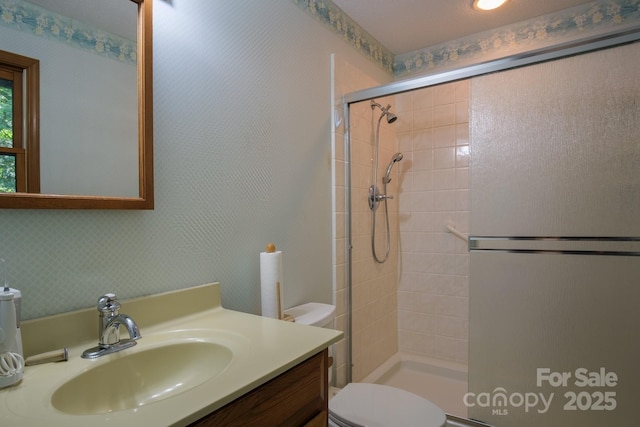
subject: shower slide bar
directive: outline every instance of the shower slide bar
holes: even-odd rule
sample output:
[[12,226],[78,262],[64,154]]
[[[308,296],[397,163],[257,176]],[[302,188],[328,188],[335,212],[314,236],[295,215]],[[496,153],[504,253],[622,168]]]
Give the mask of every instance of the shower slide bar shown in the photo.
[[456,229],[453,225],[450,224],[446,227],[448,232],[461,239],[464,241],[468,242],[469,238],[468,235],[463,233]]

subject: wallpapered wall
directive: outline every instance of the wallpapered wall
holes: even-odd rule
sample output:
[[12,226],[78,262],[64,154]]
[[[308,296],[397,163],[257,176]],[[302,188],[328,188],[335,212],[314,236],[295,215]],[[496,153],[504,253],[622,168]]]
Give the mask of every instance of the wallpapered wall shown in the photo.
[[[149,212],[0,210],[0,256],[6,260],[9,283],[23,291],[25,319],[93,305],[101,293],[114,290],[122,299],[216,281],[222,282],[223,301],[227,307],[259,313],[259,253],[269,241],[285,252],[285,307],[311,300],[331,301],[331,264],[330,111],[330,53],[337,53],[381,81],[389,81],[389,56],[372,41],[345,35],[348,27],[334,24],[343,17],[328,0],[299,1],[294,0],[214,2],[179,0],[154,0],[154,84],[156,209]],[[466,54],[463,50],[438,46],[411,53],[411,58],[393,57],[395,77],[425,73],[470,61],[532,48],[531,38],[545,44],[638,23],[639,0],[605,0],[567,11],[567,17],[545,17],[525,39],[499,36],[516,30],[500,29],[475,39],[483,49]],[[453,41],[448,46],[469,46],[469,41]],[[444,49],[450,54],[441,58],[433,52]],[[315,18],[317,25],[310,24],[309,13]],[[516,45],[499,42],[507,39]]]
[[310,301],[331,302],[331,243],[330,132],[328,112],[330,108],[330,53],[338,52],[372,73],[385,77],[385,73],[287,0],[216,2],[180,0],[154,1],[154,112],[156,208],[152,211],[92,211],[0,210],[0,256],[6,260],[9,284],[23,291],[23,318],[32,318],[93,305],[102,292],[113,291],[122,299],[218,281],[222,283],[222,300],[226,307],[254,313],[260,312],[259,253],[271,241],[284,252],[284,306]]

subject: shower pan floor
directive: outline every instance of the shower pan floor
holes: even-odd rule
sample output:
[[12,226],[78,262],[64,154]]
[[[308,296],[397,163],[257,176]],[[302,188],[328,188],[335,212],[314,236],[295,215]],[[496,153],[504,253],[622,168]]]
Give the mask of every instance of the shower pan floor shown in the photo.
[[362,381],[367,382],[387,385],[408,391],[429,400],[442,409],[445,413],[465,418],[467,417],[467,408],[464,404],[463,399],[468,390],[466,366],[407,354],[398,353],[392,357]]

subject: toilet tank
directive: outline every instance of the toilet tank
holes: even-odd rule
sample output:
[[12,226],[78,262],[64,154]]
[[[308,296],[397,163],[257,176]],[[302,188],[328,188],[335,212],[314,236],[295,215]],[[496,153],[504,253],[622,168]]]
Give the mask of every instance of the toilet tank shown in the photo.
[[284,311],[284,315],[289,315],[294,318],[296,323],[333,329],[333,322],[335,318],[335,306],[328,304],[311,302],[290,308]]
[[[312,302],[290,308],[284,311],[284,314],[291,316],[295,319],[295,322],[300,324],[320,327],[325,328],[334,329],[335,309],[334,305]],[[328,350],[329,359],[328,378],[329,383],[333,385],[334,371],[335,367],[333,361],[334,350],[332,345]]]

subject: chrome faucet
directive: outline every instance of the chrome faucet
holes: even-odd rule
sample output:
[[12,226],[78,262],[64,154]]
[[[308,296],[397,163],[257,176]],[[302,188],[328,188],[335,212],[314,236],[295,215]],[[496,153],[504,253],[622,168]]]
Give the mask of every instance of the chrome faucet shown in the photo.
[[[112,293],[107,293],[98,299],[97,306],[99,313],[99,327],[98,334],[99,338],[98,345],[83,352],[82,357],[91,359],[115,352],[134,346],[141,335],[138,327],[134,321],[130,316],[118,313],[122,305],[117,301],[116,295]],[[129,335],[129,339],[120,340],[120,326],[125,326]]]

